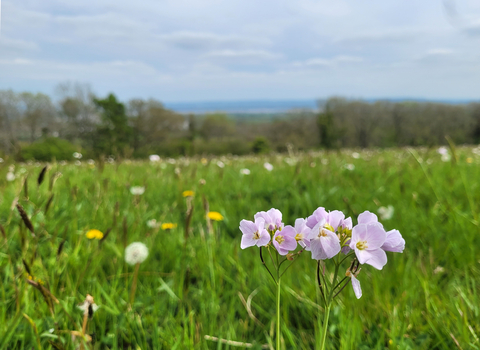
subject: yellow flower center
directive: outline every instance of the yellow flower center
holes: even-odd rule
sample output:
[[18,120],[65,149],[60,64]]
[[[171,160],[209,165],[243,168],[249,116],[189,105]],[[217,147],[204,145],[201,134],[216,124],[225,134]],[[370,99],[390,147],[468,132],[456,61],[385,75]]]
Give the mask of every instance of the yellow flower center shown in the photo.
[[322,228],[324,227],[320,228],[319,232],[318,237],[326,237],[327,235],[324,228]]
[[258,231],[257,231],[253,234],[253,238],[257,240],[260,239],[260,235]]
[[357,249],[362,250],[366,249],[368,248],[367,241],[358,241],[356,245]]
[[325,228],[330,231],[332,232],[336,232],[335,231],[331,225],[329,224],[325,224],[324,227]]
[[302,233],[298,233],[297,235],[296,233],[295,239],[297,242],[303,240],[303,235]]
[[274,239],[280,244],[281,244],[285,241],[284,237],[279,235],[280,236],[278,236]]

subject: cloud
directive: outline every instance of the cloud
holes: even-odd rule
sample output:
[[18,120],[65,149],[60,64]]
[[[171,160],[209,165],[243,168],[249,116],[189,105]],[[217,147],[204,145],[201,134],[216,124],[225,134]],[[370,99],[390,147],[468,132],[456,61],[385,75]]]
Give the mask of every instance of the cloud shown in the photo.
[[166,43],[178,48],[189,50],[203,50],[223,48],[228,48],[235,49],[251,47],[266,46],[270,45],[270,41],[267,39],[249,37],[234,35],[221,35],[212,33],[204,32],[181,31],[168,34],[161,35],[158,37]]
[[341,55],[329,59],[321,58],[312,58],[304,61],[298,62],[294,62],[292,66],[298,67],[313,68],[317,68],[336,67],[343,64],[364,62],[363,58],[360,57]]
[[261,63],[265,61],[275,60],[281,57],[281,55],[270,52],[263,50],[243,50],[239,51],[231,50],[223,50],[219,51],[215,51],[207,53],[204,57],[207,58],[211,58],[217,61],[224,62],[229,62],[253,64]]

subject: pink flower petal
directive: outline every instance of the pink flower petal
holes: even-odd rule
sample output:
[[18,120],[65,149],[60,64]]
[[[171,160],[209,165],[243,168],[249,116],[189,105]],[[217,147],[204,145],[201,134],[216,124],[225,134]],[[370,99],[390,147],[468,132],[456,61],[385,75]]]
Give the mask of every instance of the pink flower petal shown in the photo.
[[405,247],[405,241],[402,236],[398,230],[391,230],[386,233],[387,235],[385,242],[382,246],[381,248],[386,251],[403,253],[403,251]]
[[352,286],[355,294],[358,300],[359,299],[360,299],[362,295],[362,292],[360,282],[352,273],[351,278]]
[[358,216],[358,224],[365,224],[374,222],[378,222],[378,218],[375,214],[368,211],[365,211]]
[[366,239],[368,248],[367,249],[371,250],[379,248],[384,244],[386,237],[386,233],[382,226],[378,223],[371,223],[366,225],[367,230],[366,231]]
[[366,250],[369,256],[365,263],[370,265],[374,267],[379,270],[382,270],[383,266],[385,266],[387,262],[387,257],[385,251],[383,251],[380,247],[379,249],[371,250]]
[[327,221],[333,228],[336,231],[338,227],[345,217],[345,216],[341,211],[335,210],[328,213],[328,217]]

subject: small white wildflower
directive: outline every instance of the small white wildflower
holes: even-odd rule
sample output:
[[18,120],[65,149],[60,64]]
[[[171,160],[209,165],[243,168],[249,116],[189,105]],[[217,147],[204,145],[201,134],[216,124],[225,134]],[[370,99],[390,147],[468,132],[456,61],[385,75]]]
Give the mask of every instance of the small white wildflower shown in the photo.
[[140,242],[135,242],[127,246],[125,250],[125,261],[130,265],[135,265],[138,263],[142,263],[148,256],[148,249],[145,244],[144,244]]
[[141,186],[132,186],[130,189],[131,194],[134,195],[142,195],[145,191],[145,187]]
[[296,159],[287,157],[287,158],[284,159],[284,160],[287,164],[291,166],[295,166],[297,162],[297,160]]
[[107,158],[107,162],[111,164],[114,163],[115,160],[114,157],[111,156]]
[[158,228],[160,225],[160,223],[155,220],[157,219],[152,219],[147,221],[147,226],[150,228]]
[[360,154],[358,152],[354,152],[353,151],[352,156],[354,159],[359,159],[360,158]]
[[316,163],[315,162],[311,162],[310,165],[311,169],[312,168],[316,167]]
[[443,147],[439,147],[437,150],[437,154],[438,153],[442,155],[445,155],[449,153],[447,148],[445,146],[441,146]]
[[73,155],[73,157],[77,159],[81,159],[82,158],[82,154],[78,152],[74,152]]
[[181,169],[178,167],[177,166],[174,170],[175,174],[178,175],[181,173]]
[[59,165],[63,166],[67,164],[68,163],[64,160],[63,160],[59,162]]
[[176,162],[176,160],[172,158],[170,158],[166,161],[171,164],[175,164]]
[[53,333],[54,332],[54,328],[50,328],[52,329],[49,329],[49,333]]
[[217,166],[221,168],[224,168],[225,166],[224,162],[223,162],[219,160],[218,162],[217,160]]
[[206,180],[202,178],[202,179],[199,180],[199,184],[201,185],[205,185],[206,184]]
[[15,180],[16,177],[14,173],[12,172],[8,172],[6,176],[6,180],[10,182]]
[[8,171],[10,172],[14,172],[15,168],[15,164],[14,166],[13,164],[9,166]]
[[251,173],[249,169],[245,168],[240,170],[240,174],[245,175],[250,175],[250,173]]
[[159,162],[160,160],[160,156],[155,154],[151,155],[149,157],[150,162]]
[[383,220],[388,220],[392,218],[394,214],[394,207],[391,205],[386,206],[388,207],[381,206],[383,207],[378,208],[378,213],[382,221]]
[[322,165],[328,165],[329,164],[329,160],[327,158],[323,158],[321,161]]
[[353,171],[355,169],[355,165],[353,164],[346,164],[345,163],[344,168],[350,171]]
[[264,163],[264,168],[268,171],[272,171],[274,167],[273,166],[273,165],[267,162]]
[[74,163],[75,165],[80,166],[81,165],[81,161],[80,160],[76,160]]
[[434,269],[433,273],[434,271],[434,274],[439,274],[444,272],[445,270],[442,266],[438,266]]
[[87,160],[87,163],[90,165],[94,165],[95,163],[96,162],[92,159]]
[[447,153],[446,154],[442,154],[441,156],[441,160],[444,162],[449,162],[451,159],[451,155]]
[[3,163],[4,162],[3,158],[0,158],[0,163]]

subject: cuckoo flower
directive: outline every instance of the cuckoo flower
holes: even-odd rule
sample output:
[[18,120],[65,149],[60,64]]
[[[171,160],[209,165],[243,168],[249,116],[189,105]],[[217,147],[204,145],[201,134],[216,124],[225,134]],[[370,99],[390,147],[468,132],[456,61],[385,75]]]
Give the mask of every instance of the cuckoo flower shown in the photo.
[[290,251],[295,250],[297,246],[297,242],[295,236],[296,236],[296,232],[295,228],[289,225],[285,227],[281,230],[277,230],[274,235],[272,240],[273,244],[281,256],[282,255],[286,255]]
[[[381,247],[384,251],[397,252],[402,253],[405,247],[405,241],[402,236],[398,230],[391,230],[386,233],[386,238],[384,243]],[[358,216],[358,220],[359,224],[361,223],[365,224],[376,223],[382,226],[382,224],[378,222],[378,219],[376,215],[368,211],[366,211]]]
[[360,299],[362,295],[361,284],[360,286],[360,281],[356,278],[360,272],[361,269],[359,269],[354,272],[352,272],[350,268],[349,268],[346,273],[346,276],[351,278],[352,286],[357,299]]
[[309,237],[308,239],[311,229],[307,226],[307,222],[304,218],[299,218],[295,220],[295,225],[294,227],[296,232],[295,237],[295,239],[301,247],[308,251],[310,251],[310,242]]
[[347,254],[351,250],[349,246],[351,239],[353,223],[352,225],[352,220],[349,216],[349,218],[343,219],[337,229],[338,232],[341,237],[342,241],[342,245],[343,245],[341,250],[343,254]]
[[265,225],[265,221],[262,217],[257,217],[254,222],[246,220],[242,220],[240,223],[240,229],[243,234],[241,242],[241,248],[244,249],[255,245],[260,246],[266,246],[270,241],[270,235],[264,227]]
[[360,264],[364,264],[366,263],[380,270],[382,269],[387,262],[387,255],[381,247],[385,243],[386,233],[381,224],[376,222],[366,224],[362,223],[354,227],[352,231],[352,237],[350,243],[350,248],[355,250],[355,253]]
[[326,220],[322,220],[317,223],[312,229],[308,237],[310,241],[310,247],[312,254],[312,259],[320,260],[329,259],[336,255],[341,249],[340,245],[340,241],[338,237],[334,232],[327,228]]
[[405,241],[399,231],[394,229],[387,232],[386,233],[386,238],[385,242],[382,246],[381,248],[386,251],[403,253],[403,251],[405,247]]
[[278,209],[272,208],[266,212],[264,211],[259,212],[254,215],[255,219],[259,218],[263,218],[265,222],[265,229],[272,232],[283,229],[284,224],[282,222],[282,214]]
[[307,223],[306,223],[308,227],[312,228],[320,222],[324,220],[324,226],[328,228],[330,231],[335,232],[339,226],[344,220],[345,216],[341,211],[336,210],[329,212],[327,212],[324,207],[320,207],[315,210],[311,216],[307,218]]

